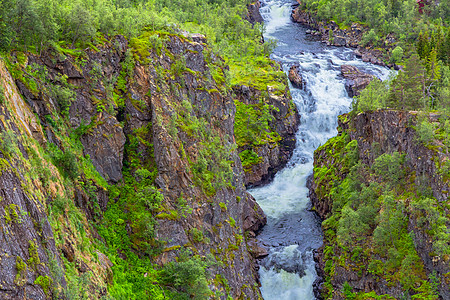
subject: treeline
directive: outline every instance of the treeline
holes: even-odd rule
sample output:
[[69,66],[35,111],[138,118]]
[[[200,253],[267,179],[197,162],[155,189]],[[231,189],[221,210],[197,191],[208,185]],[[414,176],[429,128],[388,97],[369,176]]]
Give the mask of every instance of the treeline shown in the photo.
[[447,112],[450,104],[450,68],[438,59],[434,50],[427,59],[421,60],[419,56],[415,54],[405,61],[403,70],[400,71],[396,77],[384,82],[377,80],[372,81],[369,85],[354,101],[353,107],[356,112],[385,108],[409,110],[437,110],[441,112]]
[[129,38],[138,36],[144,29],[173,31],[177,28],[184,29],[207,34],[209,41],[215,45],[215,49],[226,56],[269,53],[267,46],[260,43],[262,26],[253,26],[243,19],[247,0],[211,0],[207,1],[195,0],[186,1],[146,0],[78,0],[72,1],[64,0],[60,1],[52,0],[45,1],[33,0],[0,0],[0,49],[4,51],[15,49],[25,51],[40,52],[55,43],[63,44],[71,48],[83,48],[96,40],[99,35],[109,35],[122,34]]

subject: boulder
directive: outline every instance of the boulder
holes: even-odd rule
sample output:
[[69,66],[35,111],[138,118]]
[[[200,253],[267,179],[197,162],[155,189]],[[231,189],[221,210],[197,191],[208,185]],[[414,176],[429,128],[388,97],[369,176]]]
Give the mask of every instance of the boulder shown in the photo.
[[342,76],[346,79],[345,87],[348,93],[349,97],[359,96],[361,90],[363,90],[372,80],[376,78],[375,76],[362,72],[357,68],[353,66],[347,65],[341,65],[341,72]]
[[343,47],[341,46],[346,46],[347,42],[346,38],[342,36],[334,36],[333,39],[333,45],[336,46]]
[[302,89],[303,87],[303,79],[301,74],[300,73],[300,66],[298,65],[293,65],[289,70],[288,77],[294,87],[297,88]]
[[254,258],[262,258],[268,256],[269,253],[268,252],[266,248],[259,244],[259,242],[254,238],[250,238],[249,240],[248,238],[247,244],[249,251]]

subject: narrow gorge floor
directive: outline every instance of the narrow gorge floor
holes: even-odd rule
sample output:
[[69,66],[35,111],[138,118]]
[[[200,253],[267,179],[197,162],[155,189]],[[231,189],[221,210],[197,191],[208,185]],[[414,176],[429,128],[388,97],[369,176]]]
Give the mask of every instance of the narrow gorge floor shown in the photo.
[[317,277],[312,251],[322,246],[322,235],[320,219],[310,210],[311,206],[306,185],[308,176],[312,174],[314,150],[329,139],[337,134],[337,116],[350,110],[352,99],[348,97],[345,87],[345,80],[340,74],[340,66],[344,64],[355,66],[365,73],[372,74],[383,80],[389,76],[389,69],[363,62],[355,57],[352,49],[329,47],[306,34],[306,28],[292,22],[290,16],[294,2],[289,0],[268,0],[262,2],[261,13],[265,22],[265,41],[273,40],[277,41],[277,46],[271,58],[281,63],[286,73],[293,64],[299,65],[304,82],[303,89],[290,87],[291,94],[301,117],[301,121],[297,134],[297,144],[293,156],[285,168],[276,175],[271,184],[250,190],[268,217],[268,222],[257,238],[269,249],[269,255],[260,262],[261,291],[265,300],[314,299],[313,284]]

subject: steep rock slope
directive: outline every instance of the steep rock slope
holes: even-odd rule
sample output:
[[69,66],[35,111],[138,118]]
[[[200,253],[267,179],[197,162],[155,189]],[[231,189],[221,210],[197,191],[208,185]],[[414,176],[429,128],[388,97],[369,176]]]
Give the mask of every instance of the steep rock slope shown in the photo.
[[[339,124],[340,134],[315,151],[314,177],[311,184],[310,195],[315,209],[324,220],[325,244],[317,256],[319,269],[324,281],[320,286],[321,295],[327,299],[342,299],[358,295],[359,299],[368,299],[381,296],[385,299],[411,297],[415,299],[449,299],[450,243],[449,234],[448,179],[447,168],[448,155],[442,142],[438,140],[424,144],[416,130],[420,126],[415,112],[380,110],[351,116],[341,116]],[[427,116],[431,122],[442,122],[436,114]]]
[[245,86],[234,87],[237,100],[239,122],[235,125],[235,129],[238,147],[244,166],[246,186],[256,186],[269,182],[277,172],[283,168],[291,157],[295,147],[296,141],[295,134],[299,125],[300,117],[290,95],[289,91],[286,89],[283,94],[275,94],[269,86],[264,97],[263,92],[254,88]]
[[[2,257],[0,264],[2,279],[0,292],[2,299],[19,299],[70,298],[81,294],[96,298],[106,295],[145,295],[152,298],[154,276],[151,264],[138,262],[148,260],[163,265],[187,254],[208,266],[209,285],[217,298],[227,297],[257,299],[259,295],[253,258],[246,245],[247,234],[258,230],[265,222],[265,216],[250,194],[246,192],[242,166],[236,147],[233,134],[236,109],[231,92],[225,84],[225,63],[209,49],[203,36],[184,33],[145,32],[140,38],[129,41],[119,36],[82,52],[76,52],[65,49],[51,50],[41,56],[16,53],[7,62],[10,74],[2,64],[2,187]],[[125,291],[121,290],[128,267],[139,285]],[[285,117],[288,101],[279,101],[279,110]]]

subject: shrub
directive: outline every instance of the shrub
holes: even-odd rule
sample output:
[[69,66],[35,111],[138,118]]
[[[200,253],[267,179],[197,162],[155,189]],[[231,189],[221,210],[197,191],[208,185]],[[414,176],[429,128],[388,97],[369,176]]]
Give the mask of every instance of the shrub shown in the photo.
[[376,45],[379,39],[379,38],[374,29],[369,30],[371,31],[365,33],[362,38],[361,41],[362,45],[365,46],[371,43],[374,45]]
[[399,63],[402,59],[403,58],[404,50],[399,46],[398,46],[392,51],[391,58],[391,62],[395,63]]
[[175,288],[178,292],[178,296],[182,299],[195,299],[199,300],[204,299],[209,299],[211,292],[208,286],[205,270],[209,263],[203,261],[199,256],[191,256],[190,251],[182,251],[177,262],[171,262],[165,265],[161,272],[161,279],[164,284]]
[[434,139],[434,134],[435,130],[434,125],[427,120],[422,120],[424,121],[419,122],[416,127],[416,140],[420,142],[426,146],[430,144]]
[[34,284],[40,285],[42,288],[45,294],[48,296],[50,291],[52,287],[53,281],[49,276],[40,276],[35,279]]

